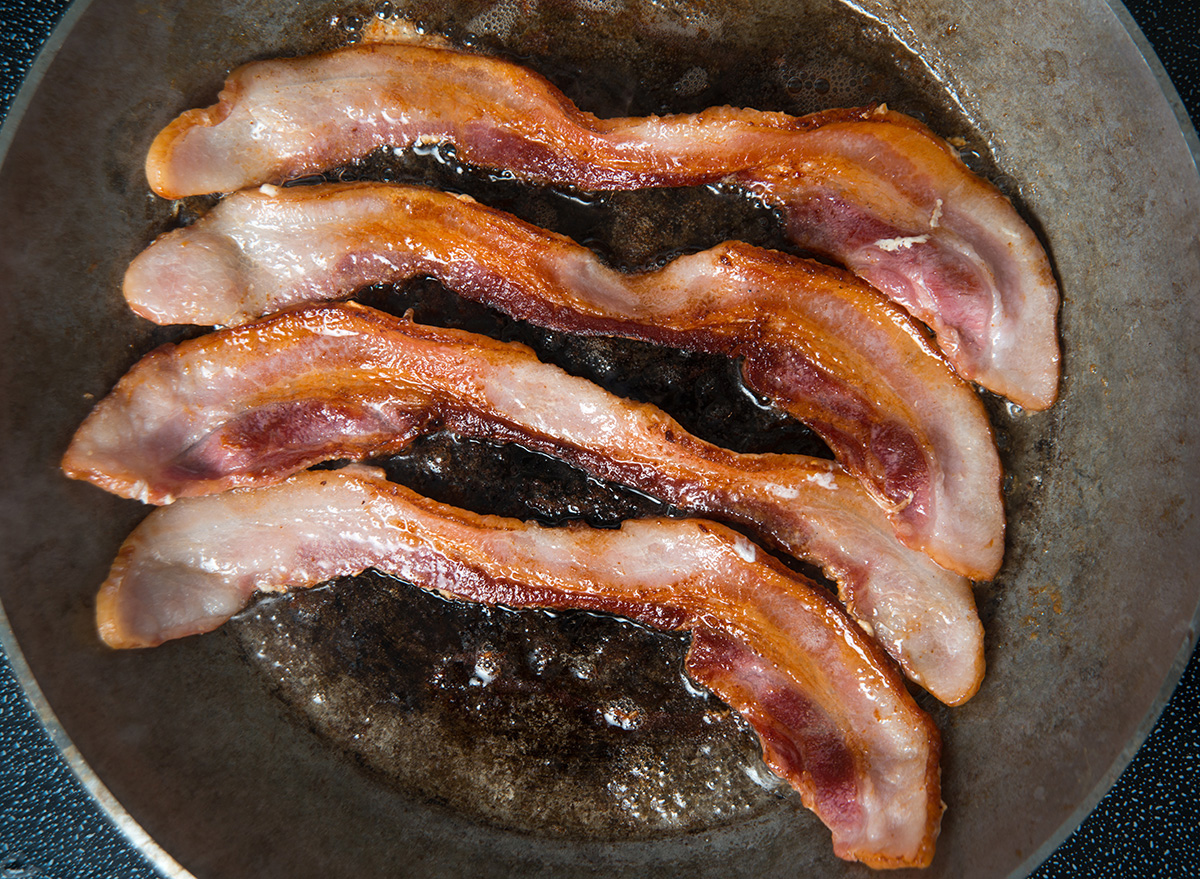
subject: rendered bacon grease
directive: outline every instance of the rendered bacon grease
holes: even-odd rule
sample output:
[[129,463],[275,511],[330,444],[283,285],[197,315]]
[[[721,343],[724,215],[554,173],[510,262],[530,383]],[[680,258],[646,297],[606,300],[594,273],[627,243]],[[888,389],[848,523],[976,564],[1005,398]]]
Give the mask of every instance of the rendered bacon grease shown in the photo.
[[661,519],[627,521],[618,531],[580,527],[548,528],[499,517],[477,515],[422,498],[370,469],[354,466],[336,472],[308,471],[276,486],[184,500],[151,513],[124,543],[97,602],[98,623],[105,641],[116,647],[152,646],[169,639],[213,630],[246,605],[256,592],[304,588],[372,567],[455,598],[521,608],[587,608],[620,614],[660,629],[693,631],[688,672],[742,713],[762,738],[765,759],[832,831],[835,853],[879,868],[928,865],[942,810],[938,763],[941,740],[930,718],[915,704],[886,658],[829,597],[761,552],[743,537],[713,522]]
[[[580,110],[539,75],[504,61],[414,42],[352,46],[310,58],[257,62],[233,72],[216,106],[186,112],[155,139],[145,166],[154,191],[167,198],[264,186],[231,196],[192,227],[165,235],[131,266],[125,292],[135,311],[154,320],[236,325],[282,308],[292,310],[150,353],[82,425],[62,464],[69,475],[154,504],[185,498],[151,514],[124,544],[96,603],[100,634],[113,647],[139,647],[216,628],[259,593],[304,588],[373,567],[448,596],[521,608],[593,609],[692,634],[687,671],[738,711],[759,734],[766,760],[832,830],[836,854],[877,867],[927,866],[940,823],[940,738],[879,645],[916,681],[951,705],[971,697],[982,675],[982,632],[966,578],[992,576],[1002,560],[1004,527],[997,456],[980,400],[950,369],[1033,410],[1051,406],[1058,387],[1057,292],[1044,251],[1008,201],[919,123],[881,107],[828,111],[805,117],[721,107],[690,115],[602,120]],[[378,148],[452,143],[463,160],[529,181],[593,190],[731,184],[777,208],[794,243],[837,260],[932,328],[945,361],[908,317],[847,273],[732,242],[636,276],[612,271],[575,243],[464,199],[407,187],[371,184],[279,190],[273,185],[351,162]],[[418,325],[354,305],[303,305],[420,274],[519,318],[574,333],[617,335],[741,358],[746,385],[817,429],[860,484],[835,463],[797,456],[736,454],[697,440],[657,409],[623,400],[537,360],[526,348]],[[329,457],[360,459],[401,450],[420,435],[443,428],[463,436],[523,444],[687,510],[741,524],[766,543],[817,564],[836,582],[847,611],[740,535],[707,520],[637,520],[616,529],[549,528],[465,512],[418,497],[367,468],[298,472]]]
[[427,189],[383,184],[345,184],[245,191],[231,195],[194,225],[166,234],[134,261],[125,277],[125,296],[135,311],[155,321],[232,325],[298,302],[344,298],[363,286],[429,274],[461,294],[536,324],[577,333],[619,335],[680,348],[738,356],[746,385],[817,430],[849,471],[861,478],[889,512],[899,537],[946,567],[976,579],[991,578],[1000,567],[1005,546],[1000,466],[986,412],[972,388],[959,378],[905,314],[860,280],[838,269],[735,242],[677,259],[658,271],[630,275],[608,268],[588,248],[475,202]]
[[509,171],[521,179],[592,189],[630,189],[716,183],[735,184],[781,210],[789,236],[799,245],[832,256],[898,302],[936,331],[938,344],[962,375],[1030,409],[1046,409],[1056,397],[1059,369],[1057,330],[1058,291],[1046,256],[1035,236],[1002,193],[969,171],[950,147],[918,122],[882,107],[828,111],[805,117],[724,107],[695,114],[642,118],[600,119],[581,111],[545,79],[513,63],[444,48],[405,43],[358,44],[317,56],[250,63],[231,74],[216,106],[188,111],[165,128],[153,143],[145,166],[153,189],[168,198],[232,190],[309,175],[363,156],[377,147],[449,142],[468,163]]
[[963,702],[977,690],[984,670],[982,636],[970,583],[896,541],[879,506],[833,462],[804,456],[737,454],[700,441],[654,406],[630,402],[538,360],[527,348],[460,331],[421,326],[355,304],[308,307],[154,351],[136,365],[81,426],[63,460],[64,472],[121,495],[159,504],[240,486],[269,484],[329,458],[361,458],[400,451],[419,435],[445,428],[460,436],[513,442],[566,459],[603,479],[624,483],[685,510],[746,525],[764,540],[821,567],[837,583],[845,604],[911,677],[948,705]]

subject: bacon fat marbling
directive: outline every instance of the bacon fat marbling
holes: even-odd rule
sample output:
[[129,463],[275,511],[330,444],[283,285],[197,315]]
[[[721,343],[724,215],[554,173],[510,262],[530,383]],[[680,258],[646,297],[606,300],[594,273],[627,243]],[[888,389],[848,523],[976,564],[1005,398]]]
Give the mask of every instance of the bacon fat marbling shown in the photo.
[[604,479],[627,484],[683,509],[748,526],[763,540],[820,566],[838,585],[845,604],[915,680],[946,703],[957,704],[973,695],[983,675],[982,634],[970,583],[896,540],[883,511],[835,462],[801,456],[737,454],[700,441],[655,407],[627,401],[540,361],[526,348],[463,332],[422,326],[351,303],[309,306],[151,352],[125,376],[82,425],[63,459],[64,471],[121,495],[154,503],[275,481],[328,458],[360,459],[400,450],[419,434],[445,427],[461,435],[513,442],[560,457]]
[[705,520],[634,520],[613,531],[581,527],[547,528],[498,517],[481,516],[432,502],[384,479],[377,470],[354,466],[340,471],[309,471],[275,486],[186,500],[153,512],[125,542],[97,599],[97,621],[104,640],[113,647],[141,647],[214,629],[248,604],[255,593],[302,588],[374,568],[455,598],[521,608],[586,609],[615,613],[661,629],[696,629],[696,641],[687,665],[691,674],[740,711],[762,736],[768,763],[799,791],[803,800],[831,829],[836,854],[880,868],[929,864],[941,815],[938,732],[929,717],[917,707],[886,659],[830,599],[797,574],[792,574],[737,533]]
[[889,512],[900,538],[954,571],[979,579],[994,576],[1003,558],[1004,528],[1000,467],[986,413],[971,387],[958,378],[910,319],[863,282],[836,268],[735,242],[676,259],[660,270],[638,274],[615,272],[582,245],[467,199],[422,188],[381,184],[344,184],[235,192],[194,225],[165,234],[130,265],[124,293],[137,313],[164,323],[236,324],[296,303],[347,297],[363,286],[430,274],[462,294],[539,325],[579,333],[620,335],[691,350],[703,350],[741,358],[745,383],[818,431],[849,471],[862,478]]
[[684,116],[602,119],[581,111],[544,78],[506,61],[426,45],[378,43],[348,46],[319,56],[250,63],[231,74],[216,106],[186,112],[158,134],[145,165],[153,190],[166,197],[228,191],[308,175],[353,160],[380,146],[451,142],[465,162],[508,170],[522,179],[589,189],[629,189],[716,183],[735,184],[780,210],[794,242],[838,259],[934,328],[941,348],[963,375],[1033,410],[1051,405],[1058,385],[1057,287],[1046,255],[1035,235],[999,191],[969,171],[950,146],[912,119],[880,107],[827,111],[807,117],[724,107]]

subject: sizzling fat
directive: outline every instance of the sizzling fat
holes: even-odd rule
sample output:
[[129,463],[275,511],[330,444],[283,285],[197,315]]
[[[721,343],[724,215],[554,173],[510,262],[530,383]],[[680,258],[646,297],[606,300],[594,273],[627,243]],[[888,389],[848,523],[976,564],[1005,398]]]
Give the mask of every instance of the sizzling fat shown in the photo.
[[423,499],[368,468],[353,466],[340,471],[306,472],[275,486],[185,500],[153,512],[125,542],[97,601],[97,621],[104,639],[114,647],[138,647],[212,630],[245,606],[256,592],[304,588],[372,567],[453,597],[517,607],[594,609],[626,616],[658,628],[694,630],[688,671],[743,714],[763,739],[765,757],[831,830],[837,855],[878,867],[928,865],[940,821],[939,736],[930,718],[916,706],[888,662],[830,598],[765,555],[741,535],[704,520],[635,520],[618,529],[547,528],[498,517],[477,515]]
[[943,351],[962,375],[1031,409],[1047,408],[1056,397],[1059,369],[1057,330],[1058,291],[1048,260],[1037,238],[999,191],[967,169],[950,146],[913,119],[880,107],[828,111],[804,117],[719,106],[697,114],[642,118],[599,119],[576,108],[561,92],[535,73],[505,61],[430,46],[398,43],[352,45],[324,55],[250,63],[231,74],[216,106],[186,112],[163,130],[152,144],[145,169],[154,190],[165,197],[221,192],[313,174],[361,157],[377,147],[448,141],[466,162],[508,170],[521,179],[592,189],[630,189],[716,183],[735,184],[782,211],[788,233],[797,245],[829,255],[859,274],[933,328]]
[[749,526],[764,540],[822,567],[838,585],[846,604],[917,682],[948,703],[962,702],[975,692],[983,673],[982,633],[969,582],[897,541],[885,515],[864,490],[833,462],[799,456],[736,454],[698,440],[654,406],[629,402],[540,361],[526,348],[459,331],[419,326],[360,305],[315,305],[156,350],[135,366],[82,424],[63,460],[64,471],[121,495],[156,503],[243,486],[267,484],[327,458],[362,458],[398,451],[419,435],[444,427],[461,435],[516,442],[563,458],[602,478],[624,483],[679,507]]

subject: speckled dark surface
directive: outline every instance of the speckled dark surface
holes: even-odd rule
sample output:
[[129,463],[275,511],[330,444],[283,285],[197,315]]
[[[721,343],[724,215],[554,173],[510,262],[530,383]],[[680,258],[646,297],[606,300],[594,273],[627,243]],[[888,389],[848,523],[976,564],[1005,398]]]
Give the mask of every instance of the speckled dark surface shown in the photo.
[[[1200,876],[1197,787],[1200,776],[1200,703],[1197,663],[1194,657],[1158,726],[1123,777],[1083,826],[1039,869],[1038,876]],[[157,875],[104,819],[57,756],[55,748],[35,721],[6,666],[0,680],[0,876],[150,876]],[[1197,107],[1197,10],[1165,3],[1140,3],[1130,7],[1156,45],[1193,114]],[[17,5],[4,13],[1,98],[6,108],[14,86],[63,3]]]

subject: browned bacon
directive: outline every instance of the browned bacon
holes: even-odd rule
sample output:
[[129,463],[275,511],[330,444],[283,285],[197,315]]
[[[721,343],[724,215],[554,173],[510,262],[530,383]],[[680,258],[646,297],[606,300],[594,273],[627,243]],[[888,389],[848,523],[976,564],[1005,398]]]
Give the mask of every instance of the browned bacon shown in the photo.
[[798,456],[736,454],[700,441],[655,407],[624,400],[538,360],[528,349],[463,332],[419,326],[355,304],[307,307],[154,351],[133,368],[81,426],[63,461],[65,471],[116,493],[154,503],[277,480],[326,458],[362,458],[404,448],[418,434],[445,427],[463,435],[516,443],[563,458],[600,477],[624,483],[684,509],[750,526],[760,538],[821,566],[838,583],[845,604],[916,681],[947,703],[962,702],[975,692],[983,672],[982,635],[969,582],[898,543],[880,507],[833,462]]
[[819,264],[734,242],[681,258],[657,271],[630,276],[606,267],[588,248],[467,199],[415,187],[357,184],[236,192],[193,226],[166,234],[132,263],[124,290],[135,312],[161,322],[235,324],[295,303],[346,297],[364,285],[430,274],[459,292],[534,323],[572,332],[621,335],[681,348],[721,353],[742,359],[745,383],[818,431],[847,469],[862,478],[889,512],[900,538],[954,571],[978,578],[992,577],[1002,560],[1004,521],[998,461],[987,416],[973,390],[953,373],[906,315],[852,275]]
[[969,172],[949,146],[912,119],[879,107],[828,111],[803,118],[744,109],[714,108],[698,114],[648,118],[600,119],[579,110],[556,88],[532,72],[501,60],[426,46],[366,43],[307,58],[252,63],[232,73],[216,106],[186,112],[157,136],[146,163],[153,190],[166,197],[221,192],[308,175],[354,159],[384,145],[450,142],[466,162],[509,170],[522,179],[593,189],[627,189],[725,182],[736,184],[781,210],[793,241],[838,259],[933,327],[942,349],[963,375],[1031,409],[1046,408],[1055,398],[1058,378],[1057,289],[1043,248],[1009,202],[992,186]]
[[509,519],[477,515],[429,501],[383,479],[379,472],[356,466],[344,470],[303,473],[280,485],[182,501],[151,513],[125,543],[96,601],[100,634],[113,647],[153,646],[167,639],[213,630],[246,605],[255,593],[302,588],[374,568],[452,597],[520,608],[585,609],[615,613],[661,629],[695,629],[698,636],[687,665],[696,680],[727,700],[762,734],[766,758],[831,830],[837,855],[881,868],[928,865],[940,819],[939,738],[932,721],[917,707],[886,659],[829,598],[730,530],[702,520],[640,520],[625,522],[621,529],[545,528]]

